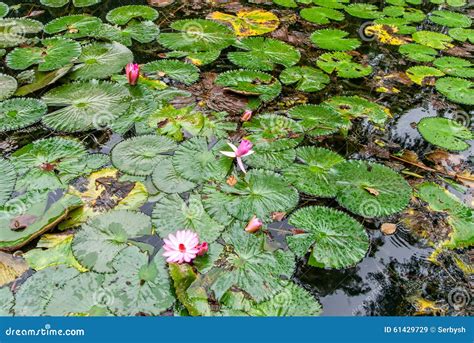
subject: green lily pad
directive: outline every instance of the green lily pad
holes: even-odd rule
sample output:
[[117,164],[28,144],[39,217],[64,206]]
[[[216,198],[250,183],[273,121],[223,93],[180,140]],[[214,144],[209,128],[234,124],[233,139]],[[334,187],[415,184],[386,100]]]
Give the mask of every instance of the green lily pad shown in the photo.
[[408,68],[406,72],[407,76],[415,83],[419,85],[424,86],[425,84],[425,79],[427,78],[436,77],[440,77],[445,75],[443,72],[435,68],[427,66],[415,66]]
[[16,48],[6,56],[6,61],[9,68],[17,70],[23,70],[28,68],[33,65],[38,64],[38,71],[50,71],[58,69],[67,65],[76,60],[81,53],[81,46],[79,43],[69,39],[59,38],[49,38],[42,41],[43,48],[36,47],[28,48]]
[[35,34],[41,32],[43,28],[43,24],[38,21],[26,18],[4,18],[0,20],[0,48],[8,48],[15,47],[28,41],[28,35]]
[[160,161],[156,166],[154,170],[152,175],[152,179],[153,183],[157,189],[163,192],[168,193],[182,193],[187,192],[191,190],[196,187],[196,184],[185,179],[180,176],[176,171],[172,163],[172,158],[167,158]]
[[239,41],[234,45],[239,48],[245,50],[244,52],[229,52],[227,56],[231,62],[243,68],[258,70],[270,71],[275,68],[275,64],[279,64],[289,68],[300,61],[300,52],[290,45],[275,39],[260,37],[248,37]]
[[301,105],[291,108],[288,113],[290,117],[297,120],[307,135],[314,137],[329,135],[334,133],[341,129],[350,127],[351,123],[350,120],[338,113],[336,110],[326,106],[308,104],[310,105]]
[[104,79],[114,74],[121,73],[127,64],[133,61],[133,53],[125,46],[119,43],[99,43],[97,42],[83,47],[82,53],[78,59],[78,63],[74,68],[70,78],[77,80]]
[[471,18],[464,14],[459,13],[445,10],[438,10],[431,12],[429,19],[433,22],[440,25],[449,27],[454,28],[469,28],[472,24]]
[[365,66],[352,61],[352,56],[344,52],[329,52],[322,55],[318,58],[317,63],[318,67],[330,74],[336,72],[338,77],[349,78],[357,78],[367,76],[372,73],[372,67],[369,65]]
[[71,15],[67,16],[63,16],[52,20],[44,26],[44,31],[49,34],[56,34],[60,33],[64,34],[64,37],[74,39],[86,37],[93,34],[101,25],[102,21],[98,18],[93,16],[83,15]]
[[215,221],[208,215],[204,209],[199,194],[191,194],[186,202],[176,194],[172,194],[164,197],[156,203],[153,213],[153,223],[160,237],[165,238],[170,234],[183,229],[187,229],[196,232],[201,240],[211,243],[215,241],[220,235],[224,227]]
[[321,90],[325,88],[330,82],[330,78],[325,74],[317,69],[311,67],[303,66],[295,66],[285,69],[280,75],[280,80],[283,84],[287,85],[296,83],[296,89],[305,92],[316,92]]
[[378,125],[384,125],[389,117],[391,117],[389,109],[374,102],[358,96],[337,96],[329,99],[324,102],[324,105],[332,108],[341,114],[344,118],[366,118],[370,121]]
[[433,63],[433,65],[446,74],[453,76],[464,78],[474,78],[474,65],[468,60],[462,58],[452,57],[442,57],[437,59]]
[[172,306],[175,301],[174,297],[171,292],[171,287],[165,263],[161,252],[158,252],[154,258],[149,261],[149,257],[145,254],[140,252],[138,248],[132,246],[125,249],[113,260],[112,267],[118,272],[111,274],[106,274],[103,288],[109,291],[114,301],[108,306],[114,314],[118,316],[134,316],[140,313],[157,316]]
[[143,213],[121,210],[116,210],[91,218],[75,235],[72,245],[74,255],[83,266],[91,270],[102,273],[109,273],[113,271],[112,260],[124,249],[131,244],[136,244],[133,240],[152,233],[151,219]]
[[148,78],[156,79],[169,78],[188,85],[196,82],[199,78],[199,69],[195,66],[191,64],[182,62],[177,60],[159,60],[157,61],[149,62],[142,67],[141,70]]
[[474,140],[474,135],[468,128],[457,122],[446,118],[434,117],[428,117],[423,119],[418,123],[417,128],[425,140],[432,144],[446,149],[452,151],[462,151],[468,149],[470,145],[465,140]]
[[131,175],[142,176],[151,175],[158,163],[166,158],[165,154],[170,154],[177,148],[176,144],[170,139],[164,136],[150,135],[146,135],[144,136],[137,136],[121,142],[112,149],[111,158],[113,165],[120,170]]
[[284,169],[283,174],[290,184],[297,188],[301,192],[320,197],[335,197],[337,192],[336,182],[337,176],[335,166],[344,161],[343,157],[336,153],[323,148],[307,147],[301,147],[296,149],[296,162]]
[[277,171],[287,167],[291,165],[296,157],[296,153],[294,149],[290,149],[282,150],[278,149],[273,151],[274,146],[269,146],[266,144],[260,145],[256,144],[253,149],[255,153],[245,158],[245,163],[253,168],[270,170]]
[[428,31],[422,31],[424,30],[413,33],[412,37],[415,42],[425,46],[440,50],[444,50],[453,47],[452,43],[452,38],[444,34],[436,32]]
[[433,61],[438,53],[435,49],[423,45],[417,44],[404,44],[399,47],[400,53],[408,58],[413,61],[420,62],[429,62]]
[[318,30],[312,33],[310,37],[311,41],[318,47],[327,50],[342,51],[353,50],[358,48],[361,44],[360,40],[353,38],[345,38],[350,34],[347,32],[342,30],[334,29],[321,29],[323,30]]
[[354,4],[347,5],[344,9],[346,12],[352,16],[359,18],[366,19],[374,19],[379,18],[383,16],[383,13],[382,13],[378,11],[378,7],[372,4],[360,3],[352,3]]
[[308,7],[310,8],[305,8],[300,11],[300,16],[304,19],[312,23],[319,24],[319,25],[331,23],[331,20],[337,21],[341,21],[345,18],[344,14],[336,10],[331,8],[319,7]]
[[14,94],[17,89],[18,84],[16,79],[13,77],[9,75],[1,74],[0,72],[0,100],[8,99],[9,98]]
[[338,164],[336,167],[337,180],[336,185],[338,189],[336,198],[340,205],[354,213],[367,218],[382,217],[397,213],[401,211],[408,205],[412,193],[411,188],[404,178],[391,169],[383,165],[374,163],[352,160]]
[[452,101],[457,103],[469,105],[474,105],[474,83],[469,80],[460,78],[450,77],[446,77],[436,80],[436,89],[447,98]]
[[6,16],[7,14],[8,16],[9,10],[10,10],[8,5],[3,2],[0,2],[0,18],[2,18]]
[[354,265],[361,261],[365,256],[369,247],[369,241],[368,236],[363,226],[353,218],[342,212],[331,208],[315,206],[309,206],[301,209],[292,214],[289,220],[289,224],[305,232],[287,237],[288,244],[291,250],[298,256],[303,256],[311,249],[311,255],[310,264],[314,266],[320,267],[340,269],[349,267]]
[[53,228],[62,220],[67,216],[68,212],[81,206],[82,202],[78,197],[70,195],[66,195],[60,198],[55,201],[50,199],[47,192],[30,192],[8,201],[0,208],[0,249],[11,251],[17,250],[45,232]]
[[176,151],[172,159],[173,165],[177,173],[187,180],[196,183],[201,183],[210,180],[222,180],[227,174],[231,168],[232,164],[232,160],[223,156],[220,152],[224,147],[225,143],[221,141],[215,143],[211,143],[206,138],[196,137],[181,144]]
[[7,159],[0,158],[0,205],[4,205],[6,201],[8,201],[14,189],[17,176],[16,172],[13,165]]
[[449,30],[449,36],[458,41],[463,42],[469,41],[470,43],[474,43],[474,29],[457,28],[453,28]]
[[271,101],[279,95],[282,89],[280,82],[276,78],[269,74],[260,71],[244,70],[232,70],[234,71],[229,71],[219,74],[215,81],[216,84],[227,88],[237,93],[245,95],[255,96],[259,97],[262,101],[267,102]]
[[[70,0],[40,0],[41,3],[46,6],[55,8],[58,7],[62,7],[70,2],[68,1]],[[72,0],[72,4],[73,3],[75,7],[87,7],[95,5],[101,3],[102,0]]]
[[153,21],[158,18],[158,12],[153,8],[149,6],[139,5],[131,5],[127,6],[123,6],[115,8],[107,13],[106,19],[111,23],[118,25],[123,25],[127,24],[130,20],[135,19],[139,19]]
[[4,317],[11,316],[13,315],[12,311],[14,304],[14,296],[9,287],[4,287],[0,288],[0,316]]
[[58,131],[70,132],[85,131],[95,129],[102,129],[108,125],[125,112],[130,106],[128,101],[130,96],[129,91],[123,86],[108,82],[101,82],[91,81],[89,82],[83,82],[71,83],[60,86],[46,93],[43,97],[43,100],[48,106],[60,108],[43,117],[43,124]]
[[200,19],[194,19],[190,20],[180,20],[173,22],[170,26],[173,30],[180,31],[176,33],[161,33],[158,39],[159,43],[168,49],[173,50],[197,52],[201,51],[222,50],[233,44],[235,40],[235,36],[232,30],[225,26],[210,20]]
[[15,130],[27,127],[41,120],[42,116],[47,113],[47,106],[40,100],[29,98],[16,98],[14,99],[6,100],[0,103],[0,132],[3,132]]

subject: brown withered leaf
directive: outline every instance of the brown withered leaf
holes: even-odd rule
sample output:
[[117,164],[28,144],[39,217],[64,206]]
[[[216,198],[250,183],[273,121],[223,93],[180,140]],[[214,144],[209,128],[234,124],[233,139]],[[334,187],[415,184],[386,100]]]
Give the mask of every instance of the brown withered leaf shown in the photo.
[[0,287],[1,287],[13,281],[20,276],[29,269],[28,265],[22,257],[16,257],[10,254],[0,251]]
[[443,51],[446,53],[452,56],[462,57],[467,58],[472,58],[473,56],[472,52],[474,52],[474,45],[467,43],[465,43],[461,46],[456,46],[447,50]]
[[306,231],[301,229],[293,228],[295,229],[291,229],[291,232],[295,235],[302,234],[306,233]]
[[233,175],[232,175],[228,177],[226,181],[227,184],[232,187],[238,182],[237,178]]
[[286,215],[286,212],[273,212],[271,216],[272,218],[272,220],[277,221],[282,221]]
[[380,194],[380,193],[377,189],[369,187],[364,187],[365,190],[371,194],[375,196],[379,196]]
[[392,223],[383,223],[381,226],[381,232],[385,235],[391,235],[395,233],[397,229],[397,225]]

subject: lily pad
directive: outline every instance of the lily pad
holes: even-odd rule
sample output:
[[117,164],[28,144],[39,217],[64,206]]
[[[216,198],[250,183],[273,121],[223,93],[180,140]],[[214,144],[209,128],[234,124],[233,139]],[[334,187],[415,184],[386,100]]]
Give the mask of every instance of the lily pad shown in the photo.
[[119,43],[101,43],[97,42],[83,47],[82,53],[78,59],[78,63],[74,68],[70,78],[78,80],[104,79],[114,74],[120,73],[127,64],[133,61],[133,53],[125,46]]
[[5,316],[3,317],[12,316],[12,311],[14,304],[14,296],[9,287],[3,287],[1,288],[0,289],[0,316]]
[[113,266],[117,273],[106,275],[103,287],[111,292],[114,300],[109,306],[114,313],[119,316],[132,316],[142,313],[150,315],[158,315],[172,306],[175,300],[172,294],[167,270],[161,252],[157,253],[154,258],[150,261],[147,255],[140,252],[138,248],[134,247],[128,247],[121,252],[113,262]]
[[290,184],[297,188],[301,192],[320,197],[334,197],[337,193],[336,181],[337,177],[335,166],[344,161],[343,157],[336,153],[323,148],[307,147],[301,147],[296,149],[296,163],[295,163],[283,170],[283,174]]
[[428,117],[422,119],[417,126],[418,130],[425,140],[432,144],[446,149],[452,151],[462,151],[468,149],[470,145],[465,140],[474,140],[474,135],[468,128],[453,120],[445,118],[435,117]]
[[10,10],[8,5],[3,2],[0,2],[0,18],[2,18],[6,16],[9,12],[9,10]]
[[324,104],[332,108],[348,119],[355,118],[366,118],[370,121],[378,125],[384,125],[387,120],[391,115],[389,109],[383,106],[364,98],[357,96],[337,96],[326,100]]
[[291,118],[298,120],[299,125],[302,127],[305,134],[314,137],[329,135],[334,133],[341,129],[349,128],[351,124],[350,120],[331,107],[320,105],[310,105],[301,105],[291,108],[288,113]]
[[72,247],[74,255],[83,266],[91,270],[102,273],[108,273],[113,271],[112,260],[124,249],[129,245],[138,244],[133,241],[143,236],[152,234],[151,218],[142,213],[120,210],[116,210],[91,218],[76,234],[73,241]]
[[425,46],[440,50],[444,50],[453,47],[451,43],[453,39],[446,35],[441,33],[430,31],[422,31],[424,30],[413,33],[412,37],[415,42]]
[[474,83],[469,80],[460,78],[450,77],[446,77],[436,80],[436,89],[447,98],[452,101],[457,103],[469,105],[474,105]]
[[248,70],[234,70],[232,71],[228,71],[220,74],[215,81],[216,84],[227,88],[237,93],[245,95],[258,96],[262,101],[267,102],[271,101],[280,94],[282,87],[280,82],[276,78],[269,74],[263,72]]
[[369,65],[365,66],[352,61],[352,56],[344,52],[330,52],[322,55],[318,58],[317,63],[318,67],[330,74],[336,72],[338,77],[349,78],[357,78],[367,76],[372,73],[372,67]]
[[300,60],[300,52],[290,45],[275,39],[259,37],[248,37],[250,38],[245,38],[235,44],[235,46],[246,51],[244,52],[232,52],[228,53],[228,57],[231,62],[243,68],[270,71],[275,68],[275,64],[279,64],[289,68]]
[[463,42],[469,41],[470,43],[474,43],[474,29],[456,28],[454,28],[449,30],[449,35],[454,39],[458,41]]
[[50,199],[47,192],[30,192],[8,201],[0,208],[0,249],[10,251],[17,250],[30,242],[37,237],[53,228],[67,216],[68,212],[82,205],[82,201],[77,197],[70,195],[66,195],[56,200]]
[[129,107],[129,91],[123,86],[108,82],[99,82],[92,81],[88,82],[71,83],[60,86],[50,91],[43,96],[43,101],[49,106],[60,108],[43,117],[43,122],[46,126],[59,131],[70,132],[85,131],[94,129],[102,129],[126,111]]
[[214,221],[205,211],[200,198],[199,194],[191,194],[186,202],[176,194],[172,194],[164,197],[156,203],[153,213],[153,223],[160,237],[165,238],[170,234],[183,229],[187,229],[196,232],[201,240],[211,243],[215,241],[220,235],[225,226]]
[[425,80],[434,77],[440,77],[445,75],[443,72],[435,68],[426,66],[415,66],[408,68],[406,72],[407,76],[415,83],[422,86],[425,85]]
[[312,33],[310,37],[311,41],[318,47],[327,50],[342,51],[353,50],[358,48],[362,44],[359,40],[355,38],[345,38],[350,34],[347,32],[342,30],[336,29],[321,29],[323,30],[318,30]]
[[3,205],[10,197],[14,189],[17,176],[16,172],[13,165],[7,159],[0,158],[0,205]]
[[303,66],[295,66],[285,69],[280,75],[280,80],[284,85],[292,84],[296,83],[296,89],[305,92],[316,92],[321,90],[325,88],[330,82],[330,78],[325,74],[317,69],[311,67]]
[[184,83],[188,85],[196,82],[199,78],[199,69],[195,66],[191,64],[182,62],[177,60],[159,60],[157,61],[149,62],[142,67],[141,70],[145,75],[147,77],[154,79],[170,78],[179,82]]
[[168,193],[182,193],[187,192],[196,187],[196,184],[185,179],[180,176],[176,171],[172,163],[172,158],[168,158],[160,161],[155,168],[152,175],[152,180],[157,189],[163,192]]
[[382,13],[378,11],[378,7],[372,4],[362,3],[354,3],[349,5],[348,5],[344,8],[346,12],[352,16],[364,19],[374,19],[379,18],[383,16],[383,13]]
[[287,237],[288,244],[291,250],[298,256],[303,256],[311,249],[311,255],[310,264],[317,267],[341,269],[355,265],[365,257],[369,247],[369,241],[368,236],[363,226],[353,218],[342,212],[331,208],[316,206],[309,206],[301,209],[292,214],[289,220],[289,224],[305,232]]
[[9,98],[14,94],[17,89],[18,84],[16,79],[13,77],[9,75],[1,74],[0,72],[0,100],[8,99]]
[[28,35],[36,34],[42,31],[43,27],[42,23],[38,21],[26,18],[4,18],[0,20],[0,48],[8,48],[15,47],[28,41]]
[[336,10],[331,8],[319,7],[308,7],[310,8],[305,8],[300,11],[300,16],[304,19],[312,23],[323,25],[321,24],[329,24],[332,20],[337,21],[341,21],[345,18],[344,14]]
[[403,55],[409,58],[410,60],[418,62],[429,62],[433,61],[438,53],[435,49],[423,45],[417,44],[404,44],[399,47],[399,52]]
[[74,39],[86,37],[93,34],[97,29],[101,26],[102,22],[99,18],[93,16],[83,15],[70,15],[68,16],[64,16],[54,19],[44,26],[44,31],[49,34],[54,34],[63,33],[65,38],[70,38]]
[[453,76],[464,78],[474,78],[474,65],[468,60],[462,58],[452,57],[442,57],[437,59],[433,63],[433,65],[446,74]]
[[115,167],[124,172],[133,175],[142,176],[151,175],[154,169],[159,162],[165,158],[165,154],[171,154],[176,148],[176,144],[168,138],[162,136],[152,135],[144,135],[131,138],[116,145],[113,149],[111,155],[111,160]]
[[[40,0],[41,3],[46,6],[55,8],[58,7],[62,7],[70,2],[69,0]],[[72,4],[73,3],[75,7],[87,7],[95,5],[100,3],[103,0],[72,0]]]
[[0,102],[0,132],[2,132],[20,129],[31,125],[41,120],[42,116],[47,113],[47,106],[40,100],[29,98],[17,98]]
[[234,43],[235,39],[235,36],[231,30],[225,26],[210,20],[200,19],[195,19],[191,20],[179,20],[174,22],[169,26],[180,33],[161,33],[158,39],[159,43],[168,49],[175,50],[196,52],[201,51],[222,50]]
[[129,5],[115,8],[107,13],[106,19],[110,22],[117,25],[123,25],[127,24],[130,20],[135,19],[139,19],[153,21],[158,18],[158,12],[153,8],[149,6],[139,5]]
[[273,31],[278,28],[280,22],[278,17],[272,12],[257,9],[255,10],[241,10],[235,15],[226,14],[221,12],[213,12],[208,16],[212,19],[226,23],[229,23],[233,28],[237,36],[253,36],[262,35]]
[[397,213],[401,211],[408,205],[411,195],[411,188],[404,178],[391,169],[381,164],[353,160],[338,164],[336,167],[337,180],[336,185],[338,189],[336,198],[340,205],[354,213],[367,218],[382,217]]
[[29,270],[28,264],[27,264],[22,256],[18,256],[0,251],[0,287],[10,284],[23,275]]
[[36,47],[28,48],[16,48],[6,56],[6,61],[9,68],[17,70],[23,70],[28,68],[33,65],[38,64],[38,71],[50,71],[58,69],[67,65],[76,60],[81,53],[81,44],[70,39],[58,38],[49,38],[42,41],[43,48]]
[[449,27],[454,28],[469,28],[472,24],[471,18],[466,15],[459,13],[451,11],[443,10],[436,10],[432,12],[429,18],[432,22],[440,25]]

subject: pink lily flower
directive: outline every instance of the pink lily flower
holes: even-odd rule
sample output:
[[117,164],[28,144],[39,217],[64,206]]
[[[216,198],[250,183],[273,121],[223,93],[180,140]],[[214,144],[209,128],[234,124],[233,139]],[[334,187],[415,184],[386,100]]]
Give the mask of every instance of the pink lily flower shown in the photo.
[[258,218],[255,215],[249,222],[246,227],[245,230],[245,231],[250,233],[254,233],[261,229],[262,225],[263,227],[263,222]]
[[249,121],[252,117],[253,113],[251,110],[245,110],[243,114],[240,119],[243,122]]
[[254,153],[252,149],[253,145],[250,141],[244,139],[240,142],[239,147],[237,147],[231,143],[227,143],[233,151],[234,152],[220,151],[223,155],[224,155],[228,157],[235,158],[237,161],[239,168],[246,174],[246,170],[244,164],[243,166],[242,158],[250,155]]
[[197,254],[198,256],[202,256],[206,254],[208,251],[209,247],[207,242],[203,242],[200,244],[198,244],[197,249],[199,250]]
[[134,63],[129,63],[128,65],[127,63],[126,69],[125,69],[128,82],[132,86],[137,84],[138,79],[140,75],[140,68],[138,64]]
[[164,240],[164,251],[163,256],[167,257],[167,263],[178,263],[180,264],[184,262],[188,263],[194,260],[197,256],[201,249],[198,249],[199,241],[197,234],[189,230],[184,230],[180,231],[177,231],[175,235],[171,234]]

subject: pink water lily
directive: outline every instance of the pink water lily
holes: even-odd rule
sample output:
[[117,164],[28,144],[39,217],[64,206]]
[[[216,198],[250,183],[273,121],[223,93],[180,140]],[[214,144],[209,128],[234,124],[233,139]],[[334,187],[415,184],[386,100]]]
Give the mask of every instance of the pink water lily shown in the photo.
[[263,222],[258,218],[255,215],[249,222],[246,227],[245,230],[246,232],[253,233],[257,232],[263,226]]
[[197,246],[198,251],[197,255],[200,256],[201,256],[205,255],[208,251],[209,247],[207,242],[203,242]]
[[246,174],[246,170],[244,164],[243,166],[242,158],[250,155],[254,153],[252,149],[253,145],[250,141],[243,139],[240,143],[238,147],[237,147],[233,144],[229,142],[227,143],[233,151],[234,152],[222,151],[221,152],[222,154],[229,157],[234,158],[236,159],[239,167]]
[[175,235],[169,234],[167,238],[164,239],[164,251],[163,256],[167,257],[167,262],[172,263],[178,263],[180,264],[184,262],[188,263],[194,260],[197,256],[200,251],[198,247],[199,243],[199,239],[197,234],[189,230],[183,230],[181,231],[177,231]]
[[240,119],[243,122],[249,121],[252,117],[253,113],[251,110],[245,110]]
[[128,82],[131,85],[136,85],[139,78],[140,72],[140,68],[138,64],[134,63],[128,63],[125,69]]

